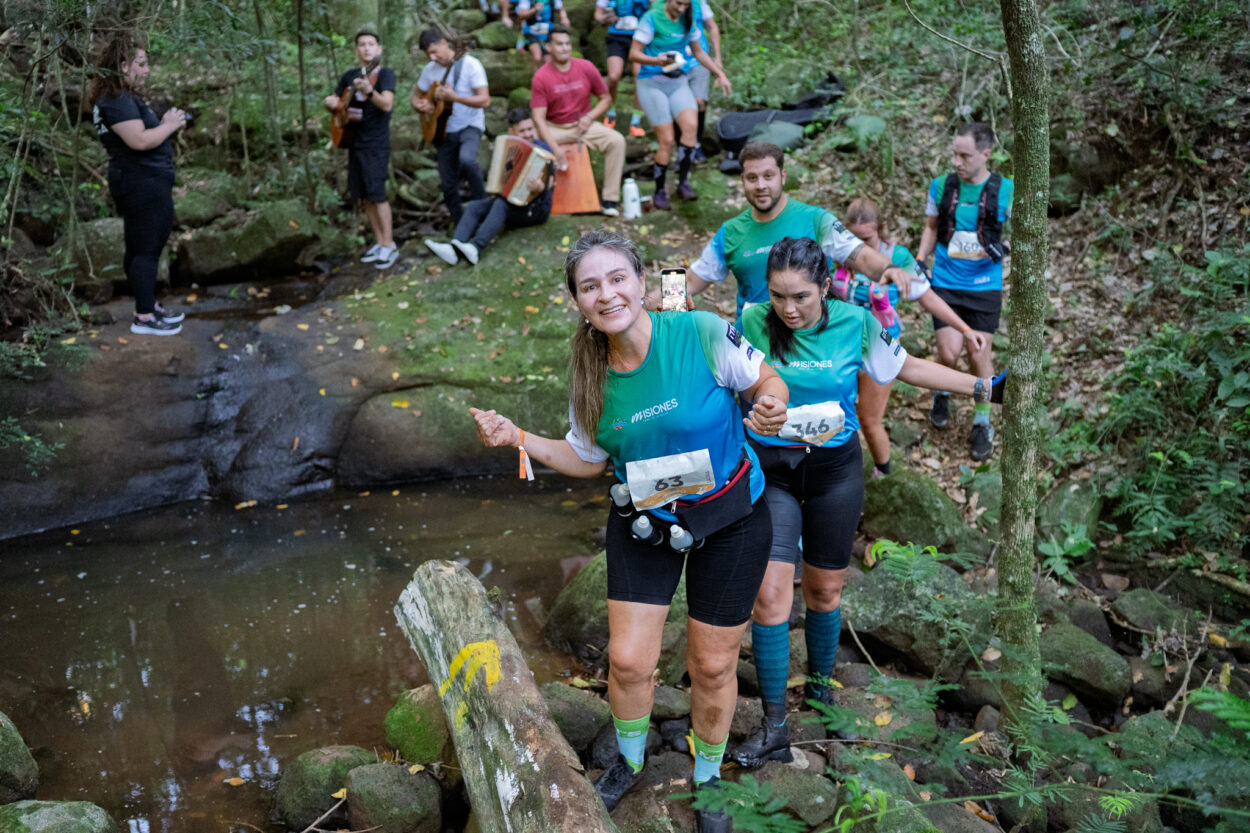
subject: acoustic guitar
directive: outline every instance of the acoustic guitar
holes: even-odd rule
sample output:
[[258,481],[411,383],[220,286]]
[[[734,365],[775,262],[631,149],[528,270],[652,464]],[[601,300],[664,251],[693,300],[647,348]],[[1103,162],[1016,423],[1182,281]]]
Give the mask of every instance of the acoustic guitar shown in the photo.
[[[446,127],[455,103],[442,99],[435,98],[435,94],[438,88],[447,84],[448,80],[464,53],[464,48],[456,48],[452,64],[448,66],[441,81],[432,82],[430,87],[421,95],[423,99],[431,103],[432,109],[428,112],[419,112],[423,145],[439,146],[446,137]],[[458,79],[458,75],[452,82],[453,87]]]
[[[349,85],[342,93],[337,108],[331,113],[331,137],[333,145],[340,148],[350,148],[356,140],[360,121],[363,117],[363,102],[355,102],[356,91],[354,85]],[[380,62],[380,57],[374,59],[361,69],[360,77],[369,79],[371,85],[376,85]]]

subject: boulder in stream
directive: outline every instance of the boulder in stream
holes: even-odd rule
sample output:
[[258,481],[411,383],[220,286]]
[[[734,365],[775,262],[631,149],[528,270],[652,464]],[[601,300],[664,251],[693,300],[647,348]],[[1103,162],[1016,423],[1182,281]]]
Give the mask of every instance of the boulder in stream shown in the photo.
[[431,683],[403,693],[384,718],[384,726],[387,745],[397,750],[405,762],[420,764],[428,764],[442,759],[450,738],[449,732],[438,693]]
[[185,233],[179,239],[177,251],[177,274],[182,281],[205,284],[260,277],[274,277],[291,272],[295,265],[310,262],[311,246],[318,240],[318,223],[300,198],[260,204],[249,210],[233,210],[204,227]]
[[580,754],[593,742],[598,734],[613,721],[608,701],[591,692],[558,682],[549,682],[539,688],[553,720],[572,748]]
[[0,807],[0,830],[4,833],[119,833],[120,828],[107,812],[98,806],[88,802],[67,802],[23,800]]
[[834,814],[836,808],[837,790],[833,782],[821,772],[801,769],[779,762],[771,761],[764,764],[755,775],[759,782],[772,784],[774,797],[783,800],[783,809],[797,817],[815,830]]
[[[348,773],[354,768],[378,762],[374,753],[359,747],[346,745],[336,745],[311,750],[300,755],[284,769],[275,794],[276,810],[288,826],[295,830],[303,830],[334,805],[335,800],[331,795],[346,786]],[[346,812],[341,810],[341,817],[346,819]]]
[[0,805],[24,799],[32,798],[35,794],[39,779],[38,767],[16,727],[6,714],[0,711]]
[[390,763],[375,763],[356,767],[347,773],[348,818],[351,830],[375,830],[379,833],[441,833],[441,789],[437,780],[426,771],[410,772],[409,766]]

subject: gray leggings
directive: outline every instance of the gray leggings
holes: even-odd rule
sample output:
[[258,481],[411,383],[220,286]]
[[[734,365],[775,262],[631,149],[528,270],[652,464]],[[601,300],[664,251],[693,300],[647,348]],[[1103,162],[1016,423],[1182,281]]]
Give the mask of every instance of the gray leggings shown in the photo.
[[697,110],[697,104],[686,75],[675,78],[660,74],[651,76],[639,77],[637,85],[637,94],[642,107],[649,121],[652,126],[672,123],[679,112],[688,109]]

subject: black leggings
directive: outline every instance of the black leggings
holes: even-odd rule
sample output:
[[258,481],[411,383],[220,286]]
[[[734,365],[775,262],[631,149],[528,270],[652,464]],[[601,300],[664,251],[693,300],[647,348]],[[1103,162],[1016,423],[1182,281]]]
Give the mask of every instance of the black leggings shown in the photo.
[[862,456],[857,432],[842,445],[831,448],[820,447],[801,450],[795,455],[754,444],[766,477],[766,492],[773,518],[773,539],[770,560],[798,564],[798,546],[801,535],[803,544],[803,560],[821,569],[842,569],[848,566],[864,499]]
[[155,308],[155,291],[160,257],[172,230],[174,219],[172,192],[174,173],[134,174],[123,177],[110,173],[109,182],[110,193],[124,221],[124,250],[123,267],[135,297],[135,310],[137,314],[152,314]]

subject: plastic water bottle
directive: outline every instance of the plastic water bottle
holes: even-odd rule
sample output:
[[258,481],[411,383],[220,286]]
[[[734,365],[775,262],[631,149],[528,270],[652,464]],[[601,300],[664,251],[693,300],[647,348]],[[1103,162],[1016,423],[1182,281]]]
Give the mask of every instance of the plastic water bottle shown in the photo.
[[642,213],[640,196],[638,187],[636,182],[632,177],[625,179],[622,187],[623,207],[623,215],[625,219],[635,219],[641,217]]
[[672,524],[670,531],[670,535],[669,539],[671,548],[680,553],[684,553],[692,548],[694,544],[694,540],[691,533],[683,527],[678,524]]
[[653,525],[648,515],[644,513],[638,516],[631,526],[631,532],[634,538],[648,544],[655,545],[660,543],[663,539],[663,535],[662,531]]
[[851,280],[851,274],[846,268],[839,266],[832,277],[832,291],[837,298],[844,301],[850,300],[848,294],[848,290]]
[[627,517],[633,513],[630,494],[629,485],[622,483],[617,483],[611,487],[610,494],[616,513],[623,517]]
[[896,313],[890,302],[888,292],[884,286],[873,283],[870,290],[870,296],[871,310],[883,328],[888,330],[894,326],[897,319]]

